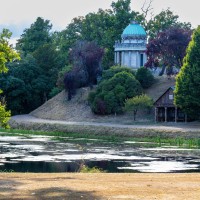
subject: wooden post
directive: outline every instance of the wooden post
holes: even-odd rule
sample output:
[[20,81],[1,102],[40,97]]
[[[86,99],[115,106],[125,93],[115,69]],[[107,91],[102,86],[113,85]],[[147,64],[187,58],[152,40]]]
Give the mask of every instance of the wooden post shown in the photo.
[[158,113],[157,112],[158,110],[156,106],[155,108],[155,124],[157,121],[157,115]]
[[187,114],[185,114],[185,123],[187,123]]
[[165,107],[165,122],[167,122],[167,107]]
[[177,123],[177,107],[175,107],[175,123]]

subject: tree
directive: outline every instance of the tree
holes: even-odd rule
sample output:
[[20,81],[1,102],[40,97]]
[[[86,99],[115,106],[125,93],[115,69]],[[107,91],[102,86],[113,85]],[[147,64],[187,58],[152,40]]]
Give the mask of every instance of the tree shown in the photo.
[[111,78],[116,74],[120,72],[125,72],[130,73],[135,76],[135,71],[129,67],[119,66],[113,66],[108,69],[103,71],[102,78],[102,80],[106,80],[107,78],[107,80]]
[[46,82],[43,88],[43,90],[41,90],[41,95],[43,98],[43,103],[47,100],[51,91],[56,85],[57,80],[58,76],[58,73],[61,69],[64,64],[60,58],[60,54],[59,53],[54,45],[49,43],[50,44],[45,44],[41,46],[32,53],[32,54],[36,60],[37,64],[37,66],[39,69],[39,73],[43,78],[43,83],[44,81]]
[[189,23],[183,23],[178,21],[179,16],[174,14],[169,8],[167,10],[163,10],[158,14],[153,17],[147,22],[146,23],[146,29],[147,33],[150,38],[151,39],[156,37],[159,33],[164,31],[170,28],[171,27],[178,27],[184,29],[190,30],[191,28],[191,24]]
[[91,108],[94,113],[103,115],[110,114],[119,114],[123,112],[124,103],[125,99],[138,95],[142,93],[142,89],[140,84],[135,78],[132,74],[124,71],[125,72],[120,72],[116,74],[111,78],[107,80],[103,80],[98,86],[95,92],[91,92],[89,96],[89,100],[91,107]]
[[[100,9],[95,13],[89,13],[83,17],[74,18],[70,24],[60,34],[56,34],[56,44],[58,45],[58,49],[61,49],[64,54],[64,51],[67,58],[68,53],[74,44],[76,40],[94,41],[97,45],[106,50],[102,62],[104,69],[107,69],[114,64],[113,60],[114,56],[114,50],[113,45],[115,40],[121,40],[121,34],[126,26],[130,23],[130,20],[136,20],[140,22],[144,20],[142,15],[137,12],[131,10],[130,5],[131,0],[120,0],[111,3],[111,9],[105,10]],[[70,63],[65,63],[68,64]]]
[[[11,62],[15,60],[20,58],[18,53],[10,46],[9,47],[8,38],[9,40],[11,36],[11,32],[7,31],[9,30],[4,29],[2,33],[0,33],[0,73],[6,73],[8,70],[7,66],[6,68],[6,63],[9,62]],[[11,115],[9,111],[6,111],[6,109],[5,102],[1,101],[0,102],[0,126],[5,128],[9,128],[8,123],[10,116]],[[1,89],[0,91],[0,95],[2,93]]]
[[32,53],[37,49],[47,43],[51,42],[50,31],[52,27],[49,20],[44,20],[44,19],[40,17],[39,16],[33,24],[32,23],[30,28],[24,30],[24,32],[21,36],[16,45],[16,47],[17,49],[22,51],[26,54],[28,53]]
[[136,119],[136,115],[138,111],[147,110],[151,109],[153,106],[153,100],[148,96],[144,94],[141,95],[137,96],[136,96],[132,98],[128,99],[126,99],[125,104],[125,108],[124,106],[125,111],[132,112],[133,112],[134,122]]
[[5,97],[7,103],[7,107],[10,111],[11,109],[12,114],[21,114],[28,113],[42,104],[43,100],[43,96],[41,97],[43,87],[42,86],[43,80],[40,79],[40,68],[39,68],[35,59],[32,55],[28,54],[25,58],[23,54],[21,54],[21,60],[17,62],[10,63],[7,65],[9,70],[8,73],[0,75],[0,81],[2,85],[2,88],[4,92],[3,94]]
[[71,52],[71,58],[74,68],[78,69],[78,71],[84,71],[86,76],[87,76],[86,80],[87,80],[86,84],[90,86],[97,83],[97,79],[99,75],[100,76],[102,71],[101,64],[102,57],[104,52],[104,50],[98,46],[95,42],[79,41],[78,41],[72,49]]
[[162,66],[164,72],[164,70],[167,65],[170,69],[174,66],[175,66],[180,68],[182,65],[182,61],[185,55],[187,46],[188,46],[189,42],[191,39],[191,30],[181,28],[177,27],[170,27],[170,28],[157,34],[156,38],[152,39],[150,39],[148,44],[147,47],[147,55],[148,59],[146,64],[144,65],[147,67],[151,68],[155,67]]
[[150,70],[144,67],[142,67],[138,69],[136,73],[136,77],[135,75],[136,78],[140,83],[144,90],[145,89],[146,89],[150,87],[155,81],[155,79],[151,72],[149,71]]
[[175,104],[179,107],[186,113],[192,117],[199,119],[200,117],[199,112],[200,114],[200,103],[199,99],[200,95],[200,26],[198,26],[196,30],[194,32],[192,36],[192,39],[187,49],[187,53],[184,59],[183,65],[178,75],[176,81],[175,92]]

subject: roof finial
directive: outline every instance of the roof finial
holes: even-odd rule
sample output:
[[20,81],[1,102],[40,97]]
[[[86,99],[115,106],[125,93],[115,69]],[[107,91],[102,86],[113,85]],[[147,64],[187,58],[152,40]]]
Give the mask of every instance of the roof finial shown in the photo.
[[131,20],[130,24],[137,24],[139,23],[135,20]]

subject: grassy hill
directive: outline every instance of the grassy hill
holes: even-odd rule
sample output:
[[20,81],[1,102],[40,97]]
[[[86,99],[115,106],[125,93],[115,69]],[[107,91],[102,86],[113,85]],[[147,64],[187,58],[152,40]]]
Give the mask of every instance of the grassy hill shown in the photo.
[[[72,121],[83,121],[104,122],[121,123],[125,124],[129,124],[133,122],[133,118],[129,114],[121,115],[97,116],[92,113],[87,101],[87,97],[90,91],[89,87],[78,89],[76,94],[71,101],[67,101],[67,92],[63,91],[45,103],[34,111],[29,114],[38,118],[47,119],[57,120]],[[171,86],[175,85],[175,79],[173,78],[169,79],[164,76],[157,78],[155,84],[150,88],[144,91],[147,94],[155,100],[164,92]],[[153,119],[153,117],[140,115],[138,117],[139,121],[148,121],[148,118]]]

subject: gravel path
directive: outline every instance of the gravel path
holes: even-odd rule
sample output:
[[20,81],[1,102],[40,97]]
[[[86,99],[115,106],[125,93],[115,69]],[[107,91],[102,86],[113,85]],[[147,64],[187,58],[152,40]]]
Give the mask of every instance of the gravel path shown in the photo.
[[[68,121],[54,120],[42,119],[34,117],[30,115],[16,115],[11,118],[11,126],[14,124],[19,124],[17,125],[24,124],[35,124],[36,127],[40,125],[40,126],[45,124],[46,125],[62,125],[70,127],[72,126],[85,127],[93,127],[99,128],[97,127],[112,128],[119,129],[140,130],[152,130],[159,131],[172,132],[191,133],[189,132],[196,133],[198,137],[200,133],[200,124],[198,123],[173,123],[159,124],[145,125],[128,125],[111,123],[107,123],[87,122],[76,122]],[[16,128],[18,127],[13,127]]]

